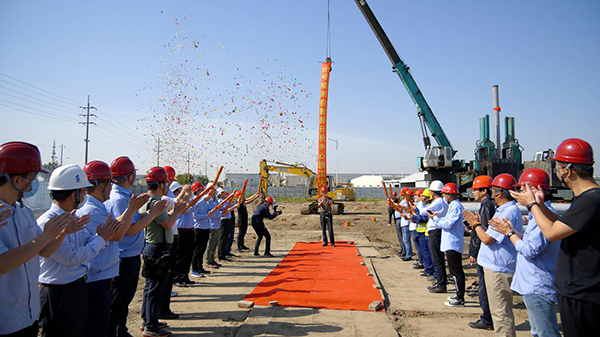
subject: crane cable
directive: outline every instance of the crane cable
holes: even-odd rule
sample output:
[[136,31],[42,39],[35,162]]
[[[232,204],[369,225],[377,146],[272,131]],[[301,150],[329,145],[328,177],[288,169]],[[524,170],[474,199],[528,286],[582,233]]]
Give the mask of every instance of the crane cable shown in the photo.
[[326,51],[326,57],[329,61],[331,58],[331,46],[330,27],[330,0],[327,0],[327,24]]

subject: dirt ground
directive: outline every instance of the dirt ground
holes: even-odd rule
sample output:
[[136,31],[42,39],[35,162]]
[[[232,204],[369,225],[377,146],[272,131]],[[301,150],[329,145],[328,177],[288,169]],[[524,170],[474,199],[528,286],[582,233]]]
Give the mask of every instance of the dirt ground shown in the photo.
[[[449,308],[443,304],[447,296],[453,296],[454,286],[449,286],[447,294],[430,294],[425,287],[431,284],[419,275],[419,270],[412,269],[412,262],[404,262],[397,256],[399,245],[394,226],[387,225],[387,209],[384,201],[374,202],[346,202],[346,214],[334,217],[336,240],[350,240],[355,241],[367,266],[373,273],[375,282],[381,284],[386,310],[382,313],[304,308],[256,307],[250,310],[237,308],[237,302],[243,299],[277,264],[298,241],[320,241],[320,235],[318,215],[300,215],[301,203],[281,203],[284,215],[265,223],[273,238],[273,258],[255,257],[248,253],[243,253],[209,276],[201,279],[194,279],[198,284],[184,288],[173,287],[180,294],[172,299],[171,310],[182,315],[179,319],[166,321],[176,336],[309,336],[316,335],[359,336],[493,336],[493,332],[474,330],[466,326],[468,322],[477,320],[480,313],[475,287],[471,286],[477,279],[476,266],[470,266],[465,254],[463,258],[467,282],[466,306],[461,308]],[[140,309],[142,301],[143,279],[139,280],[137,295],[130,306],[128,325],[131,333],[136,335],[141,324]],[[527,312],[520,296],[514,295],[514,310],[518,336],[530,336]],[[253,230],[249,228],[245,245],[252,247],[256,237]],[[349,222],[350,226],[344,226],[344,222]]]

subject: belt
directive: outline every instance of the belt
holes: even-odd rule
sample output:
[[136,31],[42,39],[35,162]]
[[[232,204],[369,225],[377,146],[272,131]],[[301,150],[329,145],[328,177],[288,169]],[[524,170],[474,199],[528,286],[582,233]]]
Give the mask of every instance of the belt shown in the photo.
[[87,280],[87,275],[84,275],[84,276],[74,281],[64,284],[56,284],[42,283],[42,285],[49,287],[57,287],[70,285],[74,285],[79,283],[83,283],[85,284]]
[[178,228],[178,231],[181,232],[192,232],[195,230],[192,228]]

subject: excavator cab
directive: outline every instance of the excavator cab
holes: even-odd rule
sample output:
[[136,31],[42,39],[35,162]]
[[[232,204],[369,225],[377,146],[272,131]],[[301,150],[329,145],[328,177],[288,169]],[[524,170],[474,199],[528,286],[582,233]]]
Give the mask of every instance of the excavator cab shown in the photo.
[[421,159],[421,165],[418,165],[426,170],[427,169],[448,168],[452,167],[452,163],[453,151],[451,147],[437,146],[430,146],[426,151],[424,155]]

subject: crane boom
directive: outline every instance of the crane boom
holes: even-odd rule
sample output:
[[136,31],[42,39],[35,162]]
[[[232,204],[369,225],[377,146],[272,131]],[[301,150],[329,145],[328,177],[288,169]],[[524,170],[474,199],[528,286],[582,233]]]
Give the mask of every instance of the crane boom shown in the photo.
[[[398,74],[410,96],[417,108],[418,115],[422,123],[429,129],[431,136],[435,139],[439,146],[447,147],[451,149],[452,156],[457,152],[453,147],[422,93],[411,74],[409,68],[399,56],[389,39],[365,0],[355,0],[355,1],[389,58],[393,65],[394,72]],[[430,142],[426,132],[422,129],[425,148],[430,148]]]

